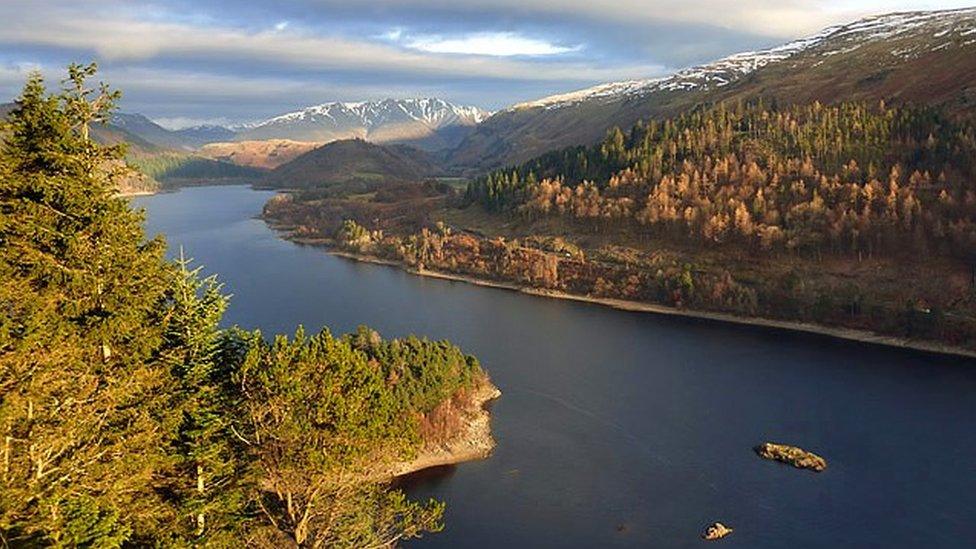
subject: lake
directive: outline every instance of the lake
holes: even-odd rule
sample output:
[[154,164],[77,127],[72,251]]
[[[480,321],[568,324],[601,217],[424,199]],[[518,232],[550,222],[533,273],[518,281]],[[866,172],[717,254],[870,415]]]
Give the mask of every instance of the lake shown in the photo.
[[[631,312],[410,275],[395,268],[355,262],[282,240],[256,217],[271,193],[238,186],[194,188],[132,200],[147,211],[147,232],[166,234],[172,256],[182,249],[209,273],[217,273],[233,297],[225,322],[272,332],[292,332],[297,325],[343,333],[365,323],[387,336],[417,335],[451,340],[478,357],[504,395],[491,407],[497,450],[490,459],[422,474],[405,484],[414,497],[436,497],[447,502],[446,531],[409,543],[408,547],[699,547],[702,528],[717,520],[734,527],[734,535],[717,543],[725,547],[955,547],[971,545],[976,512],[976,361],[762,328]],[[821,475],[758,459],[751,447],[767,440],[799,445],[826,457],[830,467]]]

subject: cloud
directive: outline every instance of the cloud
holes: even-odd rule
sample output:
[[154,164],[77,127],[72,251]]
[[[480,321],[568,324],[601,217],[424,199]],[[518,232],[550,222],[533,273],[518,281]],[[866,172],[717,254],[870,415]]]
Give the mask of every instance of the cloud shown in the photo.
[[0,0],[0,94],[8,98],[18,94],[31,63],[42,63],[53,88],[62,77],[66,62],[98,59],[103,78],[126,92],[123,108],[161,117],[176,125],[225,117],[234,121],[273,114],[324,101],[374,99],[389,96],[432,95],[493,108],[608,81],[652,77],[743,50],[765,47],[870,13],[898,10],[950,8],[976,0],[368,0],[278,0],[272,4],[258,0],[85,0]]
[[[253,31],[227,26],[203,26],[184,23],[141,20],[125,16],[108,18],[75,10],[54,11],[39,19],[18,0],[0,5],[0,17],[5,23],[0,29],[0,44],[54,47],[93,52],[110,61],[136,62],[164,58],[205,61],[226,61],[249,60],[311,70],[381,71],[396,74],[525,80],[557,80],[588,81],[624,78],[660,73],[662,67],[649,64],[622,66],[599,66],[593,63],[545,63],[499,58],[483,54],[463,58],[434,51],[415,50],[408,51],[389,45],[339,36],[324,36],[297,30],[285,34],[272,31]],[[539,44],[527,39],[520,45],[539,49]],[[443,44],[430,43],[431,49],[448,48]],[[518,42],[509,39],[508,47]]]
[[582,46],[575,46],[569,47],[557,45],[544,40],[526,37],[510,32],[485,32],[474,33],[459,37],[445,37],[433,35],[411,36],[405,43],[406,47],[426,52],[507,57],[512,56],[547,56],[579,51]]
[[163,127],[172,130],[177,130],[187,128],[207,125],[230,126],[234,124],[234,122],[225,117],[209,118],[197,118],[178,116],[176,117],[159,117],[153,118],[153,121]]
[[[940,9],[972,6],[973,0],[479,0],[475,2],[460,2],[456,0],[369,0],[374,9],[407,11],[419,9],[437,10],[445,13],[494,14],[506,14],[509,18],[538,20],[546,17],[575,18],[634,26],[673,23],[703,25],[752,33],[775,38],[790,38],[815,32],[829,25],[846,22],[868,14],[915,9]],[[340,7],[348,6],[348,0],[310,0],[313,4]]]

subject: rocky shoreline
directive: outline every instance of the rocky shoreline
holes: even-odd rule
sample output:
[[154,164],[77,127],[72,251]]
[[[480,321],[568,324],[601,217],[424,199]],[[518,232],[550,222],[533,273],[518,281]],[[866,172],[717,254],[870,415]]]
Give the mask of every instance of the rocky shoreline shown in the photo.
[[759,317],[748,317],[725,313],[683,309],[647,302],[589,296],[523,286],[502,281],[490,280],[447,272],[413,268],[399,261],[338,250],[331,241],[296,237],[290,234],[290,226],[265,219],[267,225],[287,240],[300,244],[318,247],[333,255],[357,261],[395,267],[415,275],[469,283],[475,285],[515,291],[536,296],[598,304],[620,310],[696,318],[728,323],[808,333],[864,343],[970,358],[976,358],[976,350],[921,340],[913,340],[880,334],[870,331]]
[[469,401],[470,405],[462,411],[464,420],[462,429],[450,439],[441,443],[428,445],[421,449],[415,458],[409,461],[395,464],[387,475],[392,479],[434,467],[457,464],[484,459],[490,456],[496,444],[491,432],[490,413],[487,408],[488,404],[501,396],[501,391],[487,380],[476,388]]

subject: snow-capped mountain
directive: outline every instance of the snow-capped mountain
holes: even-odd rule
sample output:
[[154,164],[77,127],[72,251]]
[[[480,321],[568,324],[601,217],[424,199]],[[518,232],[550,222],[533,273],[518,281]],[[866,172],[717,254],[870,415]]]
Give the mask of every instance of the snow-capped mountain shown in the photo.
[[976,114],[976,8],[954,10],[902,13],[869,17],[849,24],[832,27],[810,37],[760,51],[740,53],[661,78],[616,82],[520,104],[495,114],[481,125],[452,152],[453,165],[472,173],[522,162],[540,154],[569,146],[590,144],[602,138],[610,127],[630,128],[637,120],[673,116],[701,103],[762,97],[782,102],[889,101],[936,105],[964,113]]
[[612,100],[620,97],[645,95],[665,91],[684,91],[707,90],[726,86],[770,64],[787,60],[800,53],[811,51],[822,57],[827,57],[852,52],[866,44],[879,41],[888,41],[909,36],[924,36],[943,40],[936,44],[926,40],[903,49],[892,50],[891,54],[904,58],[915,57],[932,49],[976,44],[976,8],[946,11],[900,13],[871,17],[846,25],[830,27],[812,36],[769,49],[735,54],[714,62],[683,70],[666,77],[608,83],[577,91],[548,97],[515,105],[512,109],[543,107],[548,109],[564,107],[587,101]]
[[351,138],[360,138],[379,143],[408,142],[424,145],[428,148],[442,148],[456,144],[464,134],[464,130],[480,123],[491,114],[476,107],[456,105],[437,98],[414,98],[359,102],[331,102],[306,108],[242,127],[237,136],[238,140],[288,139],[296,141],[325,142]]

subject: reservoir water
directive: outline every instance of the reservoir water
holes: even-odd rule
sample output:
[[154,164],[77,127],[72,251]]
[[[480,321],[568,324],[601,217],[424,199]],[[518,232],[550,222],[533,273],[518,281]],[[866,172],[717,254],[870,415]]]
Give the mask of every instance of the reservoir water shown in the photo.
[[[133,200],[147,211],[148,234],[165,233],[173,256],[180,247],[209,273],[217,273],[233,297],[225,322],[272,332],[292,332],[299,323],[312,331],[324,326],[339,334],[366,323],[388,337],[412,334],[451,340],[478,357],[504,394],[491,408],[498,447],[491,459],[422,474],[405,485],[414,497],[435,497],[447,502],[446,531],[409,543],[408,547],[699,547],[701,529],[715,520],[734,527],[734,535],[718,543],[726,547],[972,547],[976,511],[976,361],[766,329],[630,312],[409,275],[394,268],[358,263],[280,239],[256,217],[271,193],[240,187],[200,187]],[[766,440],[799,445],[827,457],[829,468],[821,475],[758,459],[751,448]]]

